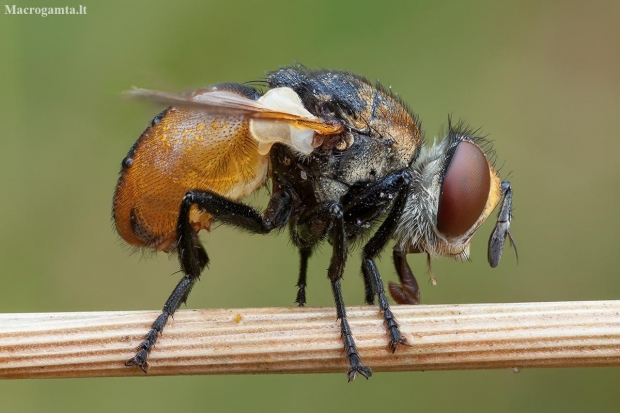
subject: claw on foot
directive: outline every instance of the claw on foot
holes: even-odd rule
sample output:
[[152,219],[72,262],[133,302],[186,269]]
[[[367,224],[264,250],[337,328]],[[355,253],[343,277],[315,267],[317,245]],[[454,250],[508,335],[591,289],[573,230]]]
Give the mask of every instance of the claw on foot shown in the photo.
[[409,343],[408,343],[407,339],[401,336],[399,339],[394,340],[390,340],[389,345],[390,350],[391,350],[394,354],[397,349],[399,345],[408,346],[406,347],[411,347],[413,346]]
[[372,376],[372,372],[370,368],[363,365],[360,365],[356,366],[352,366],[350,370],[348,372],[348,380],[349,382],[353,381],[356,377],[357,373],[358,373],[367,379],[371,376]]
[[136,355],[125,362],[125,366],[131,367],[132,366],[136,366],[140,368],[144,373],[147,373],[149,367],[149,363],[146,360],[147,354],[146,350],[142,349]]

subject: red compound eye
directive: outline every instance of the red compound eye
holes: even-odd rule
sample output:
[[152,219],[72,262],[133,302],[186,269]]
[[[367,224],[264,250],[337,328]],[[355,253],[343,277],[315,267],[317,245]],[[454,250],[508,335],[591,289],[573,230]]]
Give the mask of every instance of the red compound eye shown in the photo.
[[463,140],[458,145],[447,167],[445,172],[440,194],[437,218],[437,229],[448,238],[454,238],[464,235],[474,224],[482,214],[488,199],[490,187],[490,180],[489,165],[483,152],[477,145]]

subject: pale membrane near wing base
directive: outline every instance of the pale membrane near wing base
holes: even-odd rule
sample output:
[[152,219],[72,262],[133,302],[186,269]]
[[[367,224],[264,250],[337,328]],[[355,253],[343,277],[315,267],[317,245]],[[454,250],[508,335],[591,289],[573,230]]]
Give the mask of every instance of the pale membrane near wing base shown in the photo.
[[[250,134],[259,142],[258,151],[261,155],[265,155],[270,152],[271,146],[275,143],[284,143],[303,154],[308,155],[312,152],[313,148],[312,144],[315,131],[306,129],[299,129],[286,122],[278,122],[270,120],[260,120],[252,119],[250,122]],[[296,115],[309,120],[316,120],[315,116],[305,109],[298,95],[291,88],[285,87],[271,89],[257,101],[270,110]]]

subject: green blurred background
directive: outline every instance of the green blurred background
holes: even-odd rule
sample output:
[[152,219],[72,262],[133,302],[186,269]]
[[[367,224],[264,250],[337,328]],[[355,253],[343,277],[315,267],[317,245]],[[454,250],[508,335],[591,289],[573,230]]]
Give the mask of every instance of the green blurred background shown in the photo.
[[[121,2],[84,0],[87,16],[0,16],[1,145],[0,150],[0,313],[159,309],[177,281],[177,262],[161,254],[152,258],[130,253],[114,234],[110,220],[111,199],[122,157],[159,109],[149,105],[123,101],[118,94],[133,85],[178,92],[219,82],[261,80],[266,71],[299,61],[307,66],[346,69],[391,86],[420,115],[428,140],[444,129],[449,113],[482,128],[493,141],[504,176],[511,171],[515,205],[513,231],[519,247],[520,262],[508,249],[499,268],[491,270],[486,262],[486,241],[494,223],[486,222],[474,242],[471,262],[435,261],[438,287],[428,285],[424,257],[409,260],[422,283],[424,304],[618,299],[620,295],[618,245],[620,197],[618,163],[620,144],[615,126],[620,106],[620,11],[619,2],[537,1],[418,2],[300,1],[241,2],[232,0]],[[71,380],[25,380],[0,382],[0,408],[3,412],[76,411],[325,411],[393,409],[408,411],[616,411],[620,369],[530,369],[515,375],[507,370],[378,374],[347,384],[345,374],[280,376],[158,377]],[[286,236],[252,237],[224,227],[202,236],[213,262],[189,300],[189,308],[291,306],[294,299],[298,257]],[[325,280],[330,248],[324,248],[310,266],[309,305],[332,306],[329,283]],[[345,300],[350,306],[363,304],[362,282],[358,274],[360,252],[353,252],[344,280]],[[379,265],[385,281],[396,278],[387,253]],[[31,6],[78,4],[40,1],[16,5]],[[263,206],[267,198],[261,193],[250,201]]]

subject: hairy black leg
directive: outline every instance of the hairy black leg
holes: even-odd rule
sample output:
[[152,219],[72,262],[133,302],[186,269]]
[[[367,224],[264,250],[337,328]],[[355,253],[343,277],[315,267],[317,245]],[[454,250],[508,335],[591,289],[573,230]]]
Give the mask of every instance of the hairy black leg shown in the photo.
[[138,366],[146,374],[148,367],[147,358],[167,322],[169,317],[173,315],[176,310],[182,303],[186,302],[188,296],[198,277],[192,277],[186,274],[177,285],[168,299],[165,304],[161,314],[157,318],[152,325],[143,342],[141,343],[135,356],[125,362],[125,366]]
[[398,188],[398,194],[391,211],[388,216],[364,248],[363,255],[362,271],[365,279],[372,279],[378,298],[380,311],[382,312],[387,332],[390,338],[389,345],[390,349],[394,352],[397,348],[399,344],[409,345],[406,339],[402,336],[397,322],[393,314],[390,309],[383,285],[382,279],[373,259],[384,249],[386,244],[392,236],[406,203],[409,190],[410,175],[408,171],[403,171],[396,179],[394,183]]
[[226,198],[211,192],[203,191],[189,191],[184,198],[181,209],[186,208],[188,214],[191,206],[196,205],[202,210],[212,215],[216,220],[253,233],[267,233],[274,227],[271,221],[262,217],[260,213],[253,208],[244,204],[231,201]]
[[364,281],[365,295],[365,302],[369,305],[374,305],[374,298],[377,293],[377,289],[375,285],[374,279],[366,272],[362,270],[362,276]]
[[312,248],[300,248],[300,263],[299,276],[297,285],[298,289],[297,296],[295,301],[300,307],[305,305],[306,301],[306,294],[305,292],[307,275],[308,261],[312,253]]
[[187,196],[183,200],[180,210],[177,226],[177,248],[180,265],[185,275],[177,285],[163,307],[162,312],[153,323],[143,342],[139,345],[137,354],[125,363],[126,366],[137,366],[146,374],[148,367],[148,355],[153,348],[159,336],[162,332],[170,316],[172,316],[182,303],[185,303],[202,270],[208,264],[209,260],[207,253],[197,239],[197,235],[189,222],[189,211],[193,204]]
[[374,305],[374,299],[377,294],[377,291],[374,280],[371,274],[364,271],[362,271],[362,276],[364,283],[364,296],[365,294],[364,300],[366,304],[370,305]]
[[341,337],[343,341],[346,355],[349,360],[350,368],[348,372],[348,381],[353,381],[358,373],[368,379],[372,374],[371,369],[363,364],[357,350],[349,324],[346,317],[346,311],[341,292],[340,281],[337,280],[332,282],[332,289],[336,305],[338,317],[341,321]]
[[[408,186],[411,178],[411,173],[407,168],[390,174],[374,183],[360,188],[355,188],[344,198],[343,203],[345,206],[345,222],[355,227],[349,232],[360,233],[372,222],[384,213],[388,208],[394,204],[396,199],[402,191],[403,187]],[[369,304],[374,304],[374,298],[377,293],[377,288],[374,277],[366,271],[362,271],[365,287],[365,301]],[[383,235],[384,243],[391,237],[394,227],[384,227],[379,230],[390,233],[387,235]],[[382,245],[379,249],[383,249]]]
[[355,379],[357,372],[368,379],[372,374],[371,369],[363,364],[357,350],[355,343],[346,315],[346,311],[341,291],[340,281],[342,278],[347,256],[347,240],[345,232],[342,207],[337,204],[330,204],[326,212],[330,215],[333,222],[332,233],[333,252],[328,270],[328,276],[331,282],[337,312],[337,316],[341,321],[341,335],[344,345],[344,349],[350,365],[348,373],[348,380],[351,381]]
[[148,366],[148,355],[155,345],[158,337],[162,332],[169,318],[178,309],[181,304],[186,302],[192,288],[209,261],[208,255],[200,243],[197,236],[189,220],[190,208],[195,205],[212,215],[215,219],[255,233],[266,233],[277,226],[284,226],[290,215],[290,194],[283,192],[275,193],[272,197],[263,217],[254,209],[246,205],[232,201],[213,193],[204,191],[189,191],[182,201],[177,222],[177,242],[176,247],[181,268],[185,275],[179,282],[166,302],[161,313],[153,323],[143,342],[139,345],[137,354],[125,363],[128,366],[137,366],[146,373]]
[[388,288],[393,299],[399,304],[420,304],[420,293],[417,281],[406,260],[406,255],[396,248],[393,251],[393,259],[395,267],[401,283],[400,285],[390,281],[388,285]]

